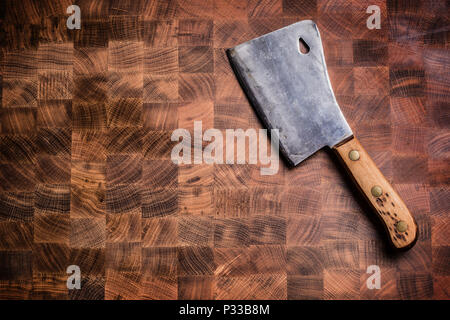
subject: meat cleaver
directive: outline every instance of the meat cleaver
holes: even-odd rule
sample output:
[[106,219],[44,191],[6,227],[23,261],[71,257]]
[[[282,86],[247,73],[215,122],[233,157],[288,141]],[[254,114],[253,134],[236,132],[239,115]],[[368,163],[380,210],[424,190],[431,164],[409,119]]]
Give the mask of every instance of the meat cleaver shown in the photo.
[[323,147],[328,147],[333,150],[350,176],[386,229],[390,243],[397,249],[407,249],[413,246],[418,236],[417,224],[402,200],[380,171],[354,135],[336,101],[329,79],[319,32],[317,25],[312,20],[304,20],[254,39],[227,50],[228,57],[240,83],[263,123],[269,129],[278,129],[280,151],[290,165],[295,166]]

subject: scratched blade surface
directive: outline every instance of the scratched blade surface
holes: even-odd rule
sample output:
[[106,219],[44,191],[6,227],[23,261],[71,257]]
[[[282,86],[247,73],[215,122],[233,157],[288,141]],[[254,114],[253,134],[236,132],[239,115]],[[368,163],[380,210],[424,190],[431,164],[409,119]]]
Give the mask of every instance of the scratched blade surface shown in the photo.
[[[319,32],[315,22],[308,20],[304,20],[239,45],[227,51],[230,61],[237,76],[251,103],[268,129],[279,129],[280,148],[281,152],[292,165],[296,165],[320,149],[326,146],[332,147],[353,135],[352,131],[344,117],[336,101],[328,76]],[[299,46],[300,37],[304,40],[311,50],[306,54],[300,53]]]

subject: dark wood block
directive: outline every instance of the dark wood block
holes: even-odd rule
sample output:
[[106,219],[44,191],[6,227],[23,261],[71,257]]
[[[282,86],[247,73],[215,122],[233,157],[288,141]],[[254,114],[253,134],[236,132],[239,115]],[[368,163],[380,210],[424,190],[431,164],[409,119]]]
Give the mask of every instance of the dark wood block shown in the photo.
[[216,267],[214,260],[214,254],[212,248],[208,247],[179,247],[178,250],[178,275],[210,275],[214,274]]
[[0,192],[0,220],[5,221],[18,221],[29,222],[33,220],[34,214],[34,202],[35,196],[34,192]]
[[214,248],[237,248],[248,247],[250,244],[250,227],[249,223],[247,219],[233,218],[214,218]]
[[142,247],[173,247],[177,246],[178,242],[178,232],[177,234],[178,224],[177,219],[173,217],[166,217],[162,218],[142,219]]
[[114,270],[121,272],[139,272],[141,269],[141,243],[132,243],[125,242],[127,243],[107,243],[106,248],[106,255],[105,260],[106,264],[106,268]]
[[142,175],[142,163],[143,161],[141,155],[112,155],[107,157],[106,168],[106,180],[108,184],[120,184],[139,183],[141,179]]
[[187,217],[186,216],[178,218],[178,244],[182,246],[213,246],[214,236],[213,221],[212,217]]
[[[33,273],[65,273],[68,266],[70,251],[68,244],[58,243],[35,243],[33,247]],[[65,280],[67,280],[67,276],[65,275],[64,285],[67,291],[67,287],[65,285]]]
[[254,276],[230,278],[232,277],[219,277],[216,281],[216,299],[222,300],[223,299],[243,299],[282,300],[287,298],[287,279],[286,275],[252,275]]
[[48,213],[50,214],[39,214],[34,217],[33,231],[34,237],[34,243],[68,243],[70,234],[70,225],[71,223],[69,215],[55,214]]
[[181,277],[178,277],[178,299],[189,300],[210,300],[214,299],[214,277],[208,276],[185,276]]
[[124,213],[137,213],[141,214],[141,194],[139,186],[131,184],[129,185],[108,185],[106,191],[106,209],[107,213],[119,214]]
[[71,219],[70,242],[71,248],[104,248],[106,239],[106,223],[104,218],[81,218],[77,219]]
[[323,299],[324,283],[323,276],[315,276],[317,275],[309,276],[289,275],[287,278],[287,299],[292,300],[319,300]]
[[178,210],[178,191],[174,188],[151,188],[143,187],[141,191],[142,211],[142,218],[149,218],[167,216],[173,215],[177,214]]

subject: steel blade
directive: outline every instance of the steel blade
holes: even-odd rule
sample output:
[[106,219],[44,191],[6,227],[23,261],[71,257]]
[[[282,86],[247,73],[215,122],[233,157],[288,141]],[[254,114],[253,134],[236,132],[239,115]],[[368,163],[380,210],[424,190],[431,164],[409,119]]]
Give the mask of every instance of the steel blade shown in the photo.
[[[332,147],[353,135],[352,131],[344,117],[336,101],[330,82],[327,71],[320,35],[316,24],[310,20],[304,20],[239,45],[227,51],[232,66],[251,103],[268,129],[279,129],[280,148],[281,152],[292,165],[296,165],[320,149],[326,146]],[[301,53],[299,48],[300,38],[304,40],[309,47],[309,52],[305,54]]]

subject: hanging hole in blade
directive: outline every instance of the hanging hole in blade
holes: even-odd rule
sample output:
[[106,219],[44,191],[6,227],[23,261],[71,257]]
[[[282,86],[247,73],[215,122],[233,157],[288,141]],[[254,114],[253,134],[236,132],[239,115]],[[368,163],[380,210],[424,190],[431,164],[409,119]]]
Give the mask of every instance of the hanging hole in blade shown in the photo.
[[309,53],[310,49],[310,48],[306,42],[305,42],[303,38],[300,37],[299,40],[299,49],[300,53],[305,54]]

